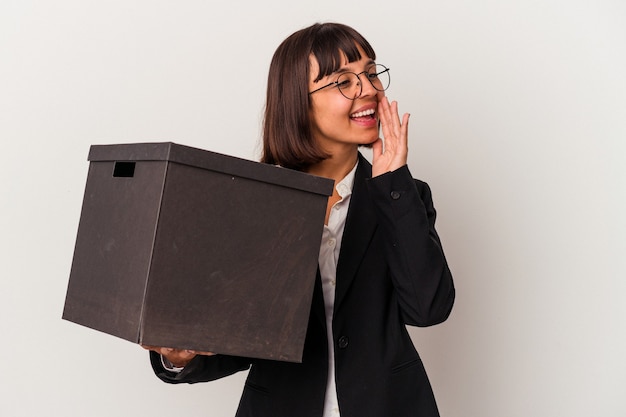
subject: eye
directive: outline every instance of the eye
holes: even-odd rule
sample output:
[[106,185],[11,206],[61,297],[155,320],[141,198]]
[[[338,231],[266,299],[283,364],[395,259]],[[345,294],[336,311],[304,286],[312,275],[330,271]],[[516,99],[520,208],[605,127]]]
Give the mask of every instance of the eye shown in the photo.
[[344,74],[339,77],[336,83],[337,87],[341,90],[347,89],[351,87],[353,85],[354,81],[350,75],[346,74]]
[[384,70],[383,68],[376,65],[373,65],[368,68],[367,68],[365,72],[370,80],[374,80],[378,78],[379,74],[380,74],[385,71]]

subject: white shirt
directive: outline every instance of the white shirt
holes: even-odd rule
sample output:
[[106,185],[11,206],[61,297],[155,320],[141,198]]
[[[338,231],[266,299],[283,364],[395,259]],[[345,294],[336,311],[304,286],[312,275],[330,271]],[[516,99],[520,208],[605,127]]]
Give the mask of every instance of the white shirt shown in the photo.
[[335,295],[337,263],[340,251],[343,234],[356,170],[356,164],[349,174],[335,186],[341,199],[332,206],[327,225],[324,226],[319,256],[319,263],[325,307],[329,358],[328,378],[325,399],[323,417],[340,417],[335,378],[334,347],[334,339],[332,329],[332,324]]

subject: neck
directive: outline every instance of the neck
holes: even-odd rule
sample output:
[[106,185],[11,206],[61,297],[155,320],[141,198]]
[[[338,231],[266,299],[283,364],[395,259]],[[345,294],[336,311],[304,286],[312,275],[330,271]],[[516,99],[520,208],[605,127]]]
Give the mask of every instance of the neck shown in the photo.
[[358,152],[355,147],[354,152],[348,152],[340,154],[333,154],[331,157],[311,166],[307,169],[307,173],[327,178],[333,179],[337,183],[343,179],[354,167],[358,158]]
[[353,152],[333,153],[331,157],[316,164],[311,166],[306,172],[315,175],[332,179],[336,182],[333,188],[333,193],[328,200],[325,220],[325,224],[328,224],[330,213],[333,205],[341,199],[336,188],[336,186],[354,167],[358,158],[358,149],[355,147]]

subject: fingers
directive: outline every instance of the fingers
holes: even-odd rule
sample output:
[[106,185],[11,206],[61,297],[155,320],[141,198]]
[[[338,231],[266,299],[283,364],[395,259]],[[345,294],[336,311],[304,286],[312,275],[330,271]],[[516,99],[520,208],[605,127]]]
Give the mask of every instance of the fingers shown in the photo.
[[382,139],[378,138],[372,145],[373,158],[377,158],[378,157],[382,154],[383,150],[383,143]]
[[192,350],[188,350],[186,351],[192,353],[195,355],[212,356],[213,356],[217,354],[213,352],[203,351]]
[[211,352],[202,352],[191,350],[183,349],[179,349],[164,347],[158,347],[152,346],[142,345],[143,348],[149,350],[153,351],[159,354],[173,365],[179,367],[184,367],[193,359],[198,355],[215,355]]
[[398,108],[398,104],[396,101],[390,102],[386,95],[383,100],[381,100],[380,104],[382,108],[381,123],[383,128],[383,132],[386,139],[388,135],[391,136],[399,136],[401,132],[401,127],[402,125],[399,117]]
[[406,112],[400,120],[398,108],[398,104],[396,101],[390,102],[388,98],[384,97],[379,103],[379,118],[385,140],[399,141],[400,145],[406,145],[408,138],[408,128],[409,114]]
[[398,104],[396,101],[390,102],[386,96],[379,101],[378,111],[381,128],[384,139],[384,147],[382,142],[378,143],[378,141],[374,143],[373,154],[374,173],[382,173],[395,170],[406,164],[408,151],[408,124],[410,115],[407,113],[400,118],[398,110]]
[[216,354],[214,352],[193,350],[187,349],[178,349],[166,347],[158,347],[154,346],[142,345],[144,349],[153,351],[157,353],[166,357],[174,357],[182,359],[190,359],[198,355],[210,356],[214,356]]
[[401,129],[401,137],[404,142],[404,145],[408,147],[408,127],[409,123],[410,115],[409,113],[405,113],[403,116],[402,120]]

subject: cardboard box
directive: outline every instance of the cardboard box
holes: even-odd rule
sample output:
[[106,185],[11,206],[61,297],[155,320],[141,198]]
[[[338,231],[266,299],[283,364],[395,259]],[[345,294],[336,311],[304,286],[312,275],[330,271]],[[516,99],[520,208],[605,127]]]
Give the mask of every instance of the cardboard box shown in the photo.
[[141,143],[91,146],[89,157],[90,165],[63,315],[65,319],[140,344],[200,350],[232,355],[297,362],[301,361],[318,261],[319,248],[328,196],[332,193],[333,181],[299,172],[171,143]]

